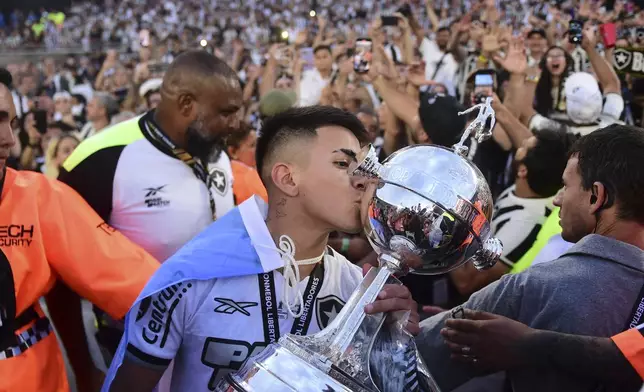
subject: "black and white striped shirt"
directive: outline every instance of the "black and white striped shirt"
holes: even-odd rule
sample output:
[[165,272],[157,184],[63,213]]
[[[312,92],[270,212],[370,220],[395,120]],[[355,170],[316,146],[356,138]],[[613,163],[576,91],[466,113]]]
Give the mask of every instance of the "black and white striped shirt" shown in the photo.
[[503,242],[503,252],[501,261],[511,268],[532,246],[543,224],[554,208],[552,202],[555,197],[543,198],[525,198],[517,197],[515,193],[514,185],[505,190],[497,199],[491,224],[493,235]]

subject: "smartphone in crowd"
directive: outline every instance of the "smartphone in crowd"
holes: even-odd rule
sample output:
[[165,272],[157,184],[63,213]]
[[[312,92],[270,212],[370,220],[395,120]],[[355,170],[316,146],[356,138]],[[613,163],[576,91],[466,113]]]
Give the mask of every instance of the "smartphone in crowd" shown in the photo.
[[278,27],[271,27],[270,30],[270,38],[269,38],[271,43],[284,43],[288,44],[289,42],[289,35],[288,31],[285,30]]
[[397,26],[398,24],[398,19],[400,19],[396,16],[388,15],[384,15],[382,16],[381,17],[381,24],[383,27],[386,26]]
[[637,27],[635,37],[636,35],[636,41],[639,43],[644,42],[644,27]]
[[47,111],[45,110],[37,109],[33,111],[33,116],[35,123],[35,127],[39,133],[44,134],[47,132]]
[[280,28],[278,39],[278,43],[282,43],[288,45],[289,43],[289,33],[287,30],[281,29]]
[[613,23],[605,23],[600,26],[600,31],[603,41],[605,48],[611,48],[615,46],[617,38],[616,29],[616,25]]
[[492,75],[488,73],[480,73],[475,75],[475,87],[493,87],[494,83]]
[[474,79],[474,88],[472,100],[472,105],[480,104],[485,102],[486,98],[493,96],[494,90],[494,78],[493,71],[483,71],[475,74]]
[[355,53],[353,57],[353,61],[354,71],[357,73],[366,73],[369,71],[371,63],[373,50],[373,44],[370,38],[360,38],[356,40],[355,49]]
[[583,23],[578,20],[571,20],[569,23],[569,27],[568,34],[569,42],[573,44],[581,44],[583,36]]

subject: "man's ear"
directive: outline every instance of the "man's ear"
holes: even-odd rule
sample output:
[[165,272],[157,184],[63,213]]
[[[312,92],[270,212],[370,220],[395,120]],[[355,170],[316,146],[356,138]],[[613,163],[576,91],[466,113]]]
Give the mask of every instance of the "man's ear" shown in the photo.
[[601,182],[594,182],[591,188],[591,198],[590,203],[591,213],[595,214],[598,212],[606,205],[608,196],[606,188]]
[[177,98],[177,103],[179,111],[183,117],[191,117],[192,113],[196,103],[195,98],[192,94],[188,94],[182,93]]
[[237,149],[231,146],[227,147],[227,155],[232,159],[236,159],[236,153]]
[[288,196],[292,197],[296,197],[299,193],[299,191],[293,166],[289,164],[280,162],[274,164],[271,173],[271,177],[274,184],[279,190]]
[[519,164],[517,170],[517,176],[520,178],[527,178],[528,172],[528,171],[527,167],[523,164]]

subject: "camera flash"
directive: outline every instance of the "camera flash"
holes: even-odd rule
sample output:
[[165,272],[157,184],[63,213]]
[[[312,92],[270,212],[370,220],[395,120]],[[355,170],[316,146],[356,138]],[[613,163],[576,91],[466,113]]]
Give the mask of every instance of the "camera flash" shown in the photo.
[[311,10],[309,13],[310,17],[314,17],[316,16],[316,12],[315,10]]
[[200,42],[200,44],[202,47],[206,47],[207,45],[207,41],[204,39],[203,38]]

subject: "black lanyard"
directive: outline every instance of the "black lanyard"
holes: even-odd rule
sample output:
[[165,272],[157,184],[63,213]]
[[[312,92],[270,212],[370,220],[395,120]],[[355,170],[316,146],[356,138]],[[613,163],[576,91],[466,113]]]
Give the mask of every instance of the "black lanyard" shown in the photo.
[[2,171],[2,177],[0,180],[0,201],[2,200],[2,196],[3,188],[5,183],[6,175],[7,175],[6,166],[5,166]]
[[202,162],[183,149],[177,147],[154,122],[153,115],[154,111],[150,111],[143,116],[139,122],[141,131],[152,144],[161,151],[182,161],[190,167],[197,178],[201,180],[206,186],[208,192],[210,207],[212,213],[213,219],[216,219],[216,210],[215,201],[211,191],[209,176],[207,170]]
[[[279,326],[278,303],[275,294],[274,271],[258,275],[259,286],[261,301],[265,341],[267,345],[278,341],[280,336]],[[307,334],[313,316],[313,310],[315,302],[323,284],[324,276],[324,267],[323,263],[318,263],[309,277],[309,281],[303,294],[303,308],[302,315],[293,322],[290,334],[302,336]]]
[[637,297],[630,314],[625,327],[624,326],[624,330],[630,329],[636,327],[643,322],[644,310],[644,285],[643,285]]

